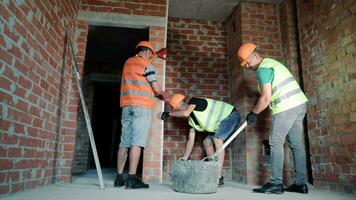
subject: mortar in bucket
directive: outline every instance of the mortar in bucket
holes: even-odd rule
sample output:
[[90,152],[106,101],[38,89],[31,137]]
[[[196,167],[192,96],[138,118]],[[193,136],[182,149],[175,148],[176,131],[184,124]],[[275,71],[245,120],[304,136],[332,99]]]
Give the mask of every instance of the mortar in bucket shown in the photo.
[[217,192],[219,180],[219,170],[220,170],[218,162],[214,160],[206,162],[207,161],[198,161],[200,160],[192,161],[184,161],[179,160],[175,161],[172,161],[172,169],[171,176],[173,184],[174,191],[186,193],[197,194],[202,194],[213,193]]

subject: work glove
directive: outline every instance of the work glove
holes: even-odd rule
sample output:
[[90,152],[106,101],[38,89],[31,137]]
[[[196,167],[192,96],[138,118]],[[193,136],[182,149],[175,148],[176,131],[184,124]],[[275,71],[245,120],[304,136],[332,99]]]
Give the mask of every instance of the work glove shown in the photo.
[[156,97],[163,101],[168,101],[168,96],[166,92],[164,91],[162,91],[161,94],[157,95]]
[[253,112],[252,111],[247,115],[246,120],[248,125],[249,125],[253,124],[256,120],[256,116],[258,116]]
[[165,48],[163,48],[161,49],[154,54],[156,54],[158,58],[165,60],[166,60],[167,53],[167,49]]
[[161,118],[162,120],[166,120],[170,115],[170,113],[165,111],[165,112],[162,113]]

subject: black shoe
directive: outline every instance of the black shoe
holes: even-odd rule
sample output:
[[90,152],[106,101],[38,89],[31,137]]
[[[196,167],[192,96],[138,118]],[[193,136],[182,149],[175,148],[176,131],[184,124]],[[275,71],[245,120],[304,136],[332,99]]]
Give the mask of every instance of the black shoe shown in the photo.
[[304,194],[308,194],[308,189],[307,184],[303,184],[299,185],[295,184],[290,185],[287,189],[286,187],[285,191],[291,192],[295,192]]
[[121,174],[117,174],[117,175],[114,182],[114,187],[121,187],[125,185],[125,180],[124,182],[123,175]]
[[259,188],[257,188],[253,189],[253,192],[259,193],[276,194],[282,194],[284,192],[283,185],[281,184],[274,184],[267,182],[266,184]]
[[219,179],[219,186],[223,186],[224,184],[224,177],[222,175]]
[[143,181],[139,179],[135,176],[137,175],[129,175],[129,177],[126,182],[126,189],[134,189],[149,188],[149,185],[142,182]]

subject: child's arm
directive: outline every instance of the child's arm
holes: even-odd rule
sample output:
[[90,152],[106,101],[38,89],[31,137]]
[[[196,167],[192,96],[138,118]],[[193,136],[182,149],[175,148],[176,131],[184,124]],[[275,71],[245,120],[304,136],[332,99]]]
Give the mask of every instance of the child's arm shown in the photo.
[[169,112],[169,116],[172,117],[176,117],[185,118],[189,117],[189,116],[196,106],[195,104],[189,104],[186,110],[176,111]]
[[192,151],[194,145],[195,135],[195,131],[192,127],[189,132],[189,136],[186,147],[184,155],[178,160],[187,160],[189,157]]

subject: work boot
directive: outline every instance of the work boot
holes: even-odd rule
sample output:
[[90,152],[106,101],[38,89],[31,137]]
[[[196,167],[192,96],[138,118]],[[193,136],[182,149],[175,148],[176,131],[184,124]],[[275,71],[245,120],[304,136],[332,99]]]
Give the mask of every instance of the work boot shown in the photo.
[[219,179],[219,186],[223,186],[224,184],[224,177],[222,175]]
[[117,175],[114,182],[114,187],[121,187],[125,185],[125,182],[123,178],[123,174],[117,174]]
[[284,192],[283,185],[281,184],[274,184],[267,182],[266,184],[259,188],[257,188],[253,189],[253,192],[259,193],[276,194],[282,194]]
[[149,185],[142,182],[142,180],[138,179],[136,175],[130,175],[129,173],[129,176],[127,180],[126,181],[126,189],[138,189],[145,188],[143,189],[149,188]]
[[301,185],[296,184],[292,184],[292,185],[285,189],[285,191],[291,192],[295,192],[304,194],[308,194],[308,188],[306,184],[299,184]]

